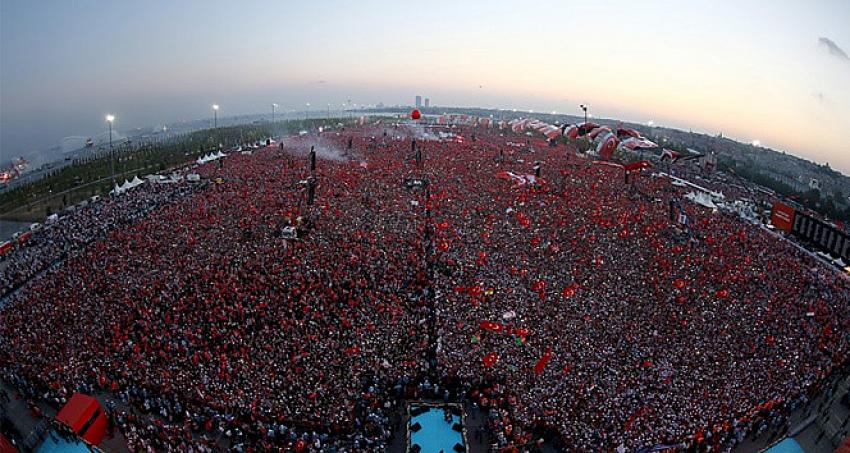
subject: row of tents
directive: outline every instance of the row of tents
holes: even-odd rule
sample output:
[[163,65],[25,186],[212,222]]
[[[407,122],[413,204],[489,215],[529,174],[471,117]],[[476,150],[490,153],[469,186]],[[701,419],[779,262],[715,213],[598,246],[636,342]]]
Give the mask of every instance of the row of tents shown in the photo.
[[119,195],[124,193],[140,185],[144,184],[144,181],[137,176],[133,176],[135,177],[131,180],[125,180],[122,185],[115,184],[114,188],[110,193],[114,195]]
[[[145,181],[136,176],[131,180],[126,180],[120,186],[116,184],[110,193],[114,195],[120,195],[140,185],[144,184]],[[181,181],[184,178],[175,172],[170,177],[154,174],[146,176],[146,179],[154,183],[163,183],[161,184],[173,183]],[[207,153],[196,160],[197,165],[203,164],[223,158],[228,156],[221,151]],[[191,181],[197,181],[201,178],[196,174],[188,174],[187,179]],[[257,145],[247,145],[250,148],[260,147],[259,141]]]
[[219,151],[213,153],[209,153],[197,159],[197,164],[202,164],[216,160],[227,156],[223,152]]

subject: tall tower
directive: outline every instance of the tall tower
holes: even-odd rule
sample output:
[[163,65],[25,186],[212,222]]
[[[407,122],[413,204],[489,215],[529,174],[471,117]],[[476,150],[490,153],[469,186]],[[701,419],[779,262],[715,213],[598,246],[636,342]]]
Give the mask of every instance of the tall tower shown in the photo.
[[425,98],[424,101],[424,106],[425,108],[429,108],[430,106],[430,100],[429,98]]
[[422,96],[418,95],[416,96],[415,97],[415,106],[416,108],[420,108],[422,105]]

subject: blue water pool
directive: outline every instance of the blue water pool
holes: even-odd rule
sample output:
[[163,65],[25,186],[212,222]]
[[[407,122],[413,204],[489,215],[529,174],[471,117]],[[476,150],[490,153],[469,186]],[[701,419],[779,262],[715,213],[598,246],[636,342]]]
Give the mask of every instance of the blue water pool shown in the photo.
[[786,438],[765,452],[768,453],[804,453],[804,451],[797,441],[792,438]]
[[[455,444],[459,444],[464,445],[463,434],[452,429],[453,424],[457,423],[462,424],[461,416],[456,415],[452,415],[452,422],[447,422],[444,417],[444,412],[442,408],[429,408],[428,412],[412,417],[409,423],[409,427],[419,422],[422,428],[416,432],[411,432],[411,445],[418,444],[421,448],[421,453],[438,453],[442,451],[445,453],[450,453],[454,452],[453,448]],[[417,406],[411,406],[411,410],[417,409]]]
[[40,446],[36,449],[36,453],[92,453],[93,450],[88,447],[84,442],[78,440],[64,439],[57,434],[51,432]]

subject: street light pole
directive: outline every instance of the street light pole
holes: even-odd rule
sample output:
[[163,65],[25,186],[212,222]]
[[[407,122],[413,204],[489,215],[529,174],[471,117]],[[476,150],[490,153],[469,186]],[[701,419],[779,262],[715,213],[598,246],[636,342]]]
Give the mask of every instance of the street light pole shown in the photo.
[[272,103],[272,123],[274,123],[275,119],[275,110],[277,106],[277,104],[276,103]]
[[217,112],[219,109],[219,105],[215,104],[212,106],[214,113],[214,128],[218,129],[217,128]]
[[308,118],[309,112],[310,103],[308,101],[305,105],[305,122],[306,122]]
[[587,124],[588,120],[588,106],[584,104],[581,104],[580,106],[584,112],[585,119],[584,123]]
[[106,114],[106,120],[109,126],[109,136],[110,158],[110,162],[111,178],[114,190],[116,186],[115,177],[114,151],[113,147],[112,134],[112,127],[115,117],[111,114]]

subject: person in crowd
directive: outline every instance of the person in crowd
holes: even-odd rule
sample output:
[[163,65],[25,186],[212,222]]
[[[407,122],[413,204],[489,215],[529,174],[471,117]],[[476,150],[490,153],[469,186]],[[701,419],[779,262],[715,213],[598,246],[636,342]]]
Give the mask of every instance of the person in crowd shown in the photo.
[[[787,243],[725,211],[713,212],[682,202],[689,226],[670,219],[667,202],[685,195],[666,178],[638,175],[626,186],[620,170],[594,162],[535,138],[519,149],[497,132],[476,130],[474,143],[417,132],[366,126],[312,137],[288,137],[282,151],[271,147],[193,168],[207,181],[221,177],[221,184],[149,184],[72,213],[10,253],[0,278],[5,306],[0,309],[0,376],[27,397],[60,403],[76,392],[107,392],[121,403],[112,412],[133,451],[385,451],[403,400],[419,397],[467,402],[485,410],[493,451],[535,451],[545,437],[572,451],[633,451],[660,443],[698,451],[728,448],[788,411],[846,365],[850,340],[849,283]],[[546,168],[545,177],[529,184],[499,177],[502,172],[532,176],[534,163]],[[313,204],[308,203],[305,182],[313,173],[307,156],[312,145],[317,155]],[[419,165],[410,151],[413,136],[428,151]],[[282,228],[298,225],[298,238],[282,235]],[[411,179],[428,180],[427,188],[405,185]]]

